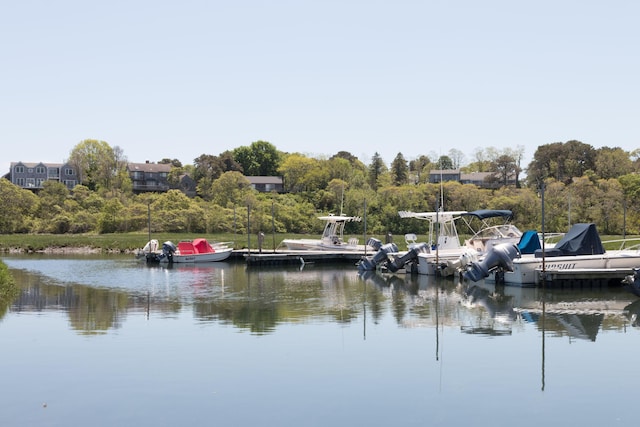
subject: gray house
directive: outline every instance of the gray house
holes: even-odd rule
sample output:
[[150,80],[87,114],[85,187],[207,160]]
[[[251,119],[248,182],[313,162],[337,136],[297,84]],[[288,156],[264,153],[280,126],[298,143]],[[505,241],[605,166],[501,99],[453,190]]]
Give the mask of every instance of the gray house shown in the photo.
[[156,164],[148,161],[144,163],[128,163],[127,170],[132,182],[132,190],[134,193],[153,192],[165,192],[169,190],[168,176],[172,166],[171,164]]
[[283,177],[273,176],[245,176],[249,181],[254,189],[260,192],[275,192],[282,193],[284,190],[283,181]]
[[41,162],[37,163],[25,162],[12,162],[10,165],[10,171],[7,178],[14,184],[22,188],[33,190],[35,191],[42,188],[45,181],[51,180],[63,183],[70,190],[78,184],[78,178],[76,170],[73,166],[68,163],[47,163]]

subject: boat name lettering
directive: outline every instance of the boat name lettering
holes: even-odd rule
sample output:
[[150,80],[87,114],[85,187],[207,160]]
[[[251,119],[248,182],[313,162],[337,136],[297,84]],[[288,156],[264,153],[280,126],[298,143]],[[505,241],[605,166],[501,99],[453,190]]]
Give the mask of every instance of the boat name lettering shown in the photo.
[[570,269],[574,269],[576,265],[576,263],[553,263],[549,264],[546,264],[546,268],[549,269],[555,269],[559,270]]

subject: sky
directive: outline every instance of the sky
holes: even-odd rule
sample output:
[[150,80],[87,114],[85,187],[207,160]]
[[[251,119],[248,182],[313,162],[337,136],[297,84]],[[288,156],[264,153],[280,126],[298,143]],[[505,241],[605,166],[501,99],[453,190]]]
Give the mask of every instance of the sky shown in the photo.
[[9,162],[65,162],[75,145],[86,139],[96,139],[121,148],[130,162],[158,161],[168,157],[189,165],[201,154],[215,155],[259,140],[271,142],[278,150],[323,158],[346,150],[368,164],[376,152],[389,165],[399,152],[408,161],[423,155],[440,156],[455,148],[464,154],[463,164],[474,161],[478,150],[523,148],[525,168],[539,145],[577,140],[595,147],[618,147],[630,151],[640,148],[640,2],[633,0],[540,0],[536,1],[490,0],[232,0],[114,0],[99,2],[81,0],[24,0],[0,2],[0,175],[9,171]]

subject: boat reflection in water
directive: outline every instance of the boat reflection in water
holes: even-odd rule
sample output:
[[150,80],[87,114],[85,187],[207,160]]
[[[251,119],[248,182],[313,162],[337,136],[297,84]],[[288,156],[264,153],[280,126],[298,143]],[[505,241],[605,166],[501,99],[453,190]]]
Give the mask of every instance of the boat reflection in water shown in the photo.
[[115,259],[40,259],[32,257],[9,257],[5,261],[11,269],[21,290],[19,297],[12,304],[12,311],[64,310],[73,320],[74,328],[85,333],[98,333],[123,326],[128,313],[144,311],[149,316],[172,316],[191,310],[196,321],[214,321],[228,324],[260,334],[273,333],[279,325],[311,321],[315,323],[374,321],[390,316],[403,328],[451,326],[466,334],[509,336],[529,323],[560,336],[594,340],[600,328],[623,329],[631,323],[636,326],[638,310],[634,295],[621,289],[558,289],[502,287],[481,282],[473,283],[451,278],[440,278],[423,275],[392,275],[371,271],[359,273],[351,268],[314,265],[273,269],[248,269],[240,262],[164,266],[148,266]]
[[514,330],[526,324],[534,324],[540,330],[560,336],[594,341],[600,329],[624,329],[631,321],[633,326],[637,326],[640,303],[631,295],[620,289],[606,287],[590,289],[565,289],[523,288],[504,286],[481,282],[477,283],[448,278],[436,278],[428,276],[386,275],[375,272],[367,272],[362,275],[363,280],[370,282],[394,298],[404,298],[407,312],[418,316],[403,317],[404,326],[434,326],[435,314],[439,323],[459,327],[463,333],[493,336],[511,335]]

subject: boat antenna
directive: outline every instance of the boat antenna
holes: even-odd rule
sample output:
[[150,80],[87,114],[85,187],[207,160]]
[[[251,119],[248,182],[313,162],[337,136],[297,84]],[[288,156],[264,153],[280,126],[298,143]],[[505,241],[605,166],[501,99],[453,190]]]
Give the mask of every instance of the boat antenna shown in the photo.
[[344,215],[343,214],[344,195],[344,182],[342,185],[341,206],[340,204],[340,216]]

